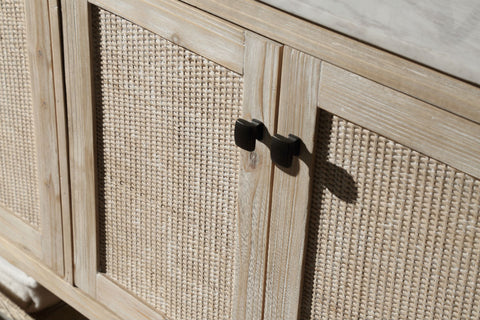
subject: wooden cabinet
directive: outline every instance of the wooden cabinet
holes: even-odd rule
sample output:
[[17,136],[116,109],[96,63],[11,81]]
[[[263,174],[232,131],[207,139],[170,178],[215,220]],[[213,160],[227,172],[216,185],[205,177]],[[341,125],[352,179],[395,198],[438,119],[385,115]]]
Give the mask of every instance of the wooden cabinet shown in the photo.
[[1,72],[0,95],[0,235],[28,252],[43,262],[59,275],[63,275],[64,270],[63,259],[61,197],[56,117],[56,98],[54,86],[53,54],[48,5],[47,1],[28,1],[6,0],[0,2],[0,68]]
[[275,120],[276,91],[281,45],[177,2],[159,1],[154,5],[136,1],[77,1],[65,3],[65,20],[78,22],[66,28],[66,65],[71,74],[67,79],[71,158],[72,202],[75,262],[75,284],[91,296],[128,318],[141,319],[226,319],[261,318],[262,310],[272,165],[268,149],[259,143],[254,153],[243,152],[234,145],[233,130],[237,118],[256,118],[272,128]]
[[478,163],[480,152],[480,126],[462,118],[290,48],[284,48],[283,56],[278,123],[278,132],[283,135],[292,134],[302,138],[303,144],[299,158],[289,170],[275,168],[272,196],[272,206],[266,288],[265,319],[436,319],[440,318],[473,319],[479,316],[478,274],[480,241],[478,230],[478,219],[480,212],[480,173]]
[[[252,0],[62,0],[60,11],[56,1],[2,1],[1,25],[12,24],[23,37],[12,37],[2,28],[0,65],[5,85],[1,89],[0,194],[0,228],[0,252],[92,319],[398,319],[479,318],[480,222],[480,88],[314,25]],[[261,120],[265,126],[264,137],[252,152],[243,151],[234,144],[234,125],[237,118]],[[300,137],[300,152],[289,169],[274,165],[270,158],[273,135]],[[59,52],[60,35],[58,10],[63,22],[63,52]],[[63,85],[66,90],[66,115],[61,107]],[[25,248],[17,252],[9,243]]]

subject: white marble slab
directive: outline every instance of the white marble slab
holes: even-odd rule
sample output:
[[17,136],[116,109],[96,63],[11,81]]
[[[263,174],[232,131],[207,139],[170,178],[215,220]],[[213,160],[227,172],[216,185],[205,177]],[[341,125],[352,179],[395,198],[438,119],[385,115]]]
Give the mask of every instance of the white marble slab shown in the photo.
[[439,70],[469,81],[480,84],[480,0],[356,0],[352,1],[344,0],[261,0],[266,3],[350,36],[380,47]]

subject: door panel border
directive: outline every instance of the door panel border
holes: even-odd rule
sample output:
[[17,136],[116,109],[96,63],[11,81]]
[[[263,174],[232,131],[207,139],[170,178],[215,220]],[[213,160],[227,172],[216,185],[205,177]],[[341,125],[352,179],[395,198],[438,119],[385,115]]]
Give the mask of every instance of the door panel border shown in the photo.
[[0,209],[0,219],[4,223],[1,231],[1,235],[44,262],[50,268],[60,276],[64,276],[64,261],[60,179],[59,164],[59,155],[57,141],[57,127],[56,108],[64,107],[56,105],[52,63],[52,45],[50,35],[50,21],[48,1],[25,0],[25,14],[27,45],[31,82],[36,154],[37,158],[37,166],[40,222],[38,230],[15,216],[12,212],[4,208]]
[[[133,2],[129,0],[115,1],[76,1],[62,0],[64,20],[71,22],[65,26],[65,59],[70,155],[74,255],[74,283],[89,295],[98,299],[116,311],[122,302],[110,299],[118,294],[125,304],[120,307],[125,318],[152,318],[153,314],[162,319],[162,315],[99,272],[97,221],[95,164],[93,76],[90,43],[90,3],[119,14],[125,18],[139,24],[169,40],[228,68],[244,75],[244,104],[242,116],[248,119],[253,118],[263,121],[268,129],[273,128],[276,120],[277,91],[282,45],[242,29],[183,4],[172,1],[155,1],[155,4],[166,4],[163,8],[153,6],[150,1],[135,2],[141,9],[128,11]],[[263,301],[270,204],[270,190],[273,173],[268,146],[257,142],[257,149],[251,153],[240,150],[239,205],[235,274],[233,281],[234,298],[232,319],[254,318],[261,319],[263,312]],[[186,30],[198,28],[199,24],[203,27],[190,34],[174,37],[180,26]],[[183,18],[167,10],[178,7],[186,14]],[[149,10],[150,19],[143,21],[141,13]],[[219,51],[206,48],[226,45],[225,49]],[[190,42],[195,42],[193,48],[188,47]],[[105,291],[116,290],[108,295]],[[215,36],[214,45],[210,42]]]
[[280,92],[278,132],[283,135],[294,134],[302,139],[303,145],[299,159],[295,161],[292,170],[282,170],[276,167],[274,176],[266,287],[265,319],[298,319],[302,292],[303,268],[308,222],[311,188],[311,180],[314,169],[314,146],[317,112],[322,109],[368,129],[478,178],[480,174],[478,163],[480,156],[480,125],[456,115],[340,68],[289,47],[284,47]]

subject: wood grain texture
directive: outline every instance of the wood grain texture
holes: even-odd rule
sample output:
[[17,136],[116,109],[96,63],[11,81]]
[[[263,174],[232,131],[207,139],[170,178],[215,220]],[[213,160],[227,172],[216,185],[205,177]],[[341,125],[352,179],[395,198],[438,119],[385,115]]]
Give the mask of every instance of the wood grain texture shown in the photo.
[[11,212],[3,208],[0,208],[0,223],[2,235],[18,247],[39,259],[43,259],[42,240],[42,234],[37,230],[27,224]]
[[[238,229],[239,237],[236,260],[238,264],[235,289],[233,319],[262,319],[263,302],[269,220],[272,174],[272,166],[269,149],[265,144],[257,142],[255,151],[251,152],[241,150],[241,156],[239,184],[239,208]],[[262,121],[268,130],[274,130],[276,120],[277,88],[279,75],[281,48],[279,44],[247,31],[246,36],[244,86],[244,106],[242,114],[243,118],[248,120],[255,119]]]
[[91,320],[119,320],[121,318],[95,300],[90,297],[80,289],[73,286],[65,281],[64,279],[53,272],[38,260],[16,248],[13,244],[0,237],[0,255],[17,267],[36,280],[53,293]]
[[40,206],[43,261],[59,275],[63,275],[63,254],[62,231],[60,190],[58,161],[59,157],[57,142],[54,84],[52,64],[52,55],[50,37],[48,2],[29,0],[26,3],[27,38],[31,71],[32,91],[32,97],[35,120],[36,143],[37,149]]
[[68,283],[73,283],[73,250],[71,224],[70,199],[69,169],[68,164],[68,151],[65,97],[64,96],[63,61],[60,15],[59,0],[49,0],[50,31],[52,51],[52,60],[55,96],[57,133],[60,177],[61,200],[63,241],[64,265],[64,278]]
[[480,177],[480,125],[474,123],[393,90],[329,64],[325,63],[322,69],[321,85],[318,94],[319,107],[364,127],[447,164],[478,178]]
[[183,0],[183,1],[277,41],[296,48],[302,51],[379,83],[385,85],[473,121],[480,123],[480,88],[450,77],[444,74],[357,41],[300,19],[253,0],[236,1],[232,0]]
[[95,187],[95,173],[93,128],[93,110],[90,51],[88,3],[84,1],[68,1],[62,0],[63,18],[65,65],[65,78],[67,94],[67,103],[71,183],[72,219],[73,227],[74,261],[74,283],[87,293],[94,297],[96,292],[95,285],[95,275],[97,271],[97,251]]
[[453,3],[448,0],[429,0],[420,2],[403,0],[391,2],[379,2],[375,0],[347,1],[325,0],[321,1],[309,0],[261,0],[266,3],[329,28],[401,55],[458,77],[480,84],[480,65],[477,61],[480,48],[480,26],[478,18],[480,14],[480,3],[475,0],[460,0]]
[[300,137],[306,146],[300,157],[299,167],[284,172],[276,167],[273,189],[266,296],[265,319],[297,319],[302,275],[302,258],[305,247],[306,221],[308,213],[310,177],[314,155],[311,155],[316,129],[315,119],[319,108],[323,109],[422,153],[453,166],[473,176],[479,177],[480,126],[474,123],[352,73],[289,48],[285,48],[284,52],[279,114],[278,131],[282,134],[292,133]]
[[321,62],[313,57],[285,46],[283,56],[279,110],[278,114],[278,133],[285,136],[292,134],[302,138],[303,143],[299,158],[295,160],[292,168],[287,170],[275,166],[272,196],[272,201],[265,301],[264,319],[297,319],[301,292],[302,266],[305,243],[305,231],[308,213],[311,168],[313,161],[314,136],[316,123],[317,92],[320,81],[320,74]]
[[244,39],[243,30],[229,23],[178,2],[163,0],[150,1],[124,0],[93,0],[89,2],[116,14],[155,33],[172,42],[205,57],[243,75],[243,61],[244,57],[243,48]]
[[[97,287],[97,251],[98,253],[96,210],[94,149],[93,134],[94,136],[91,72],[88,5],[86,1],[72,2],[63,1],[64,17],[64,32],[66,41],[65,50],[65,60],[68,111],[73,224],[74,246],[74,283],[93,297],[102,290]],[[145,2],[135,2],[135,8],[131,8],[134,2],[126,1],[117,2],[95,1],[93,3],[142,25],[146,22],[150,23],[147,28],[169,39],[171,30],[182,32],[195,29],[196,31],[185,36],[191,41],[193,47],[215,48],[216,44],[223,43],[222,39],[229,38],[230,44],[235,43],[234,48],[227,46],[228,51],[215,51],[208,54],[215,62],[222,61],[226,66],[243,72],[243,45],[244,33],[238,34],[239,29],[224,23],[220,23],[213,17],[206,18],[204,14],[170,2],[161,7],[155,7]],[[189,41],[179,42],[191,51]],[[261,267],[259,281],[263,282],[264,271]],[[265,238],[263,243],[259,243],[260,250],[265,251]],[[257,287],[253,288],[245,286],[246,290],[259,291]],[[259,214],[259,219],[266,221],[265,214]],[[118,294],[122,295],[126,294],[118,286]],[[261,297],[255,309],[261,309]],[[208,28],[208,32],[197,33],[203,28]],[[276,70],[270,70],[268,65],[265,72],[279,72]],[[186,14],[181,18],[177,15],[182,12]],[[183,37],[172,39],[176,43]],[[278,68],[278,58],[273,64]],[[267,179],[271,170],[267,167]],[[268,203],[268,193],[267,198],[263,203]],[[233,67],[232,62],[239,63]],[[265,264],[264,256],[261,263]],[[201,29],[198,24],[204,24]],[[257,80],[254,85],[260,85]],[[265,57],[257,57],[261,60]],[[247,264],[252,263],[248,259]],[[241,59],[237,57],[240,53]]]
[[146,304],[129,293],[124,289],[120,287],[112,281],[99,273],[97,276],[97,300],[111,309],[122,315],[122,318],[126,320],[130,319],[147,320],[167,320],[169,319],[162,315],[157,311],[152,309]]

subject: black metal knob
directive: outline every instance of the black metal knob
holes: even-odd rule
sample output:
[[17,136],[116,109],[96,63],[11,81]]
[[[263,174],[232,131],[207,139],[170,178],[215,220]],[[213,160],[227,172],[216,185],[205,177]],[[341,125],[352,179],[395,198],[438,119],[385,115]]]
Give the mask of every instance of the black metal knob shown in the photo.
[[293,156],[298,156],[300,153],[300,138],[291,134],[287,137],[282,136],[276,133],[272,138],[270,150],[271,154],[271,158],[274,163],[283,167],[288,168],[292,165]]
[[236,145],[245,150],[250,152],[255,150],[256,140],[262,140],[263,138],[264,124],[260,121],[253,118],[251,122],[240,118],[236,121],[235,125],[234,136]]

